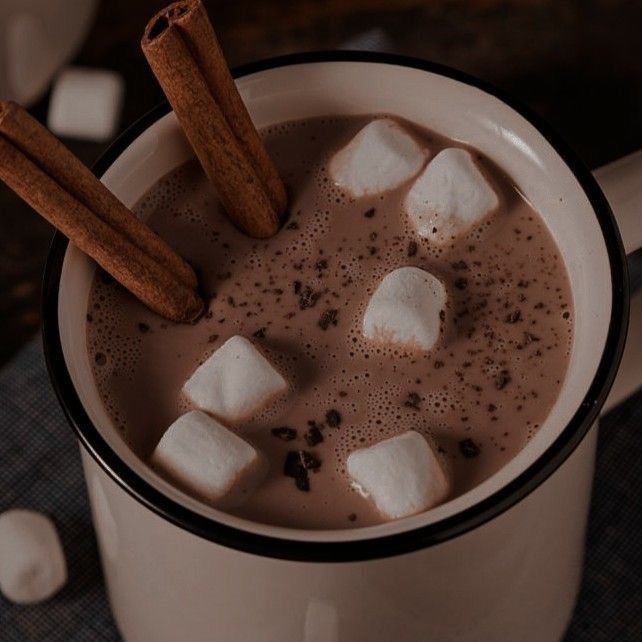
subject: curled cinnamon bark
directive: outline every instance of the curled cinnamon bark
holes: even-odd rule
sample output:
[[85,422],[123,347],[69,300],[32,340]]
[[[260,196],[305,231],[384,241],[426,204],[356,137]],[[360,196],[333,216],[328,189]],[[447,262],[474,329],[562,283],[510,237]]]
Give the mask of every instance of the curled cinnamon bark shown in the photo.
[[70,152],[49,132],[18,105],[2,102],[0,106],[0,178],[40,214],[150,308],[168,319],[179,322],[193,321],[203,311],[203,303],[196,290],[197,280],[192,268],[159,237],[130,211]]
[[206,174],[215,187],[229,217],[248,235],[259,238],[271,237],[279,229],[279,217],[287,206],[286,190],[254,126],[232,78],[208,16],[200,0],[181,0],[170,5],[154,16],[147,26],[141,44],[144,53],[171,105]]

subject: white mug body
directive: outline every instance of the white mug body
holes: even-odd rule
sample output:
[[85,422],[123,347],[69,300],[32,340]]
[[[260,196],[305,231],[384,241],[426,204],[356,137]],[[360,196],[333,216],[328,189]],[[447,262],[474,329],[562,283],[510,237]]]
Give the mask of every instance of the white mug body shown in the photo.
[[593,472],[597,431],[595,426],[565,463],[534,492],[501,515],[478,528],[440,544],[390,558],[352,562],[328,563],[280,560],[233,550],[184,531],[141,505],[108,477],[99,465],[83,449],[82,458],[110,602],[119,630],[127,642],[176,642],[224,642],[258,640],[262,642],[421,642],[432,640],[443,642],[539,642],[560,640],[572,614],[581,577],[585,531]]

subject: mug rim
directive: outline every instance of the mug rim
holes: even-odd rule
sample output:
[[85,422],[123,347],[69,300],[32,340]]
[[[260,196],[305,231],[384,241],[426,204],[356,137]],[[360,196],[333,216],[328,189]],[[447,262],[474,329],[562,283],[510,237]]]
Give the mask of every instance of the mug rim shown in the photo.
[[[134,499],[173,524],[198,536],[229,548],[266,557],[306,562],[351,562],[386,558],[430,547],[462,535],[497,517],[526,497],[559,468],[581,442],[596,419],[613,383],[623,351],[628,325],[629,295],[626,256],[616,221],[605,197],[592,174],[571,148],[542,118],[503,91],[482,80],[444,65],[416,58],[387,53],[352,51],[320,51],[285,55],[246,64],[232,70],[235,78],[285,66],[331,62],[356,62],[394,65],[429,72],[475,87],[500,100],[527,120],[551,146],[572,172],[589,201],[600,226],[609,259],[611,274],[611,313],[607,335],[599,365],[582,402],[571,419],[541,456],[507,484],[481,501],[453,515],[433,523],[397,533],[374,538],[339,542],[306,541],[269,536],[226,525],[196,512],[171,499],[146,481],[118,457],[91,421],[74,387],[64,357],[58,322],[58,293],[68,241],[59,231],[54,235],[44,271],[42,294],[42,333],[45,358],[52,386],[67,419],[82,445],[105,472]],[[171,109],[165,100],[135,122],[109,146],[91,168],[99,178],[132,142]]]

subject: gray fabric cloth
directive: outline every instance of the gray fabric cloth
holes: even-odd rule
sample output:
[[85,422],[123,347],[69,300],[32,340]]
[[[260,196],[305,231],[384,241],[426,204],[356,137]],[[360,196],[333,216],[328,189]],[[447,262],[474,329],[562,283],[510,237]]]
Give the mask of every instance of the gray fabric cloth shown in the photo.
[[[117,641],[119,637],[112,620],[105,595],[76,442],[52,392],[45,369],[39,340],[33,340],[0,374],[0,511],[15,507],[31,508],[50,514],[58,527],[69,565],[69,582],[59,594],[44,604],[33,606],[15,606],[0,597],[0,639],[4,642],[45,641]],[[642,641],[642,515],[639,509],[639,497],[642,486],[642,397],[641,393],[613,411],[601,423],[597,475],[589,530],[585,574],[579,602],[566,642]]]

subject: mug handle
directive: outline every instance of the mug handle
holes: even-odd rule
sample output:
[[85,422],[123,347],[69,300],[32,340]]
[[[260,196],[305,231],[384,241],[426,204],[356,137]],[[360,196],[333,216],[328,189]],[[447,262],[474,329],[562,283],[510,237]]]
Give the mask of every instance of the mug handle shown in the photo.
[[[618,224],[626,251],[628,255],[642,246],[642,149],[596,170],[594,175],[610,204]],[[631,296],[629,329],[622,361],[612,389],[603,407],[603,414],[634,393],[642,384],[642,290]]]

